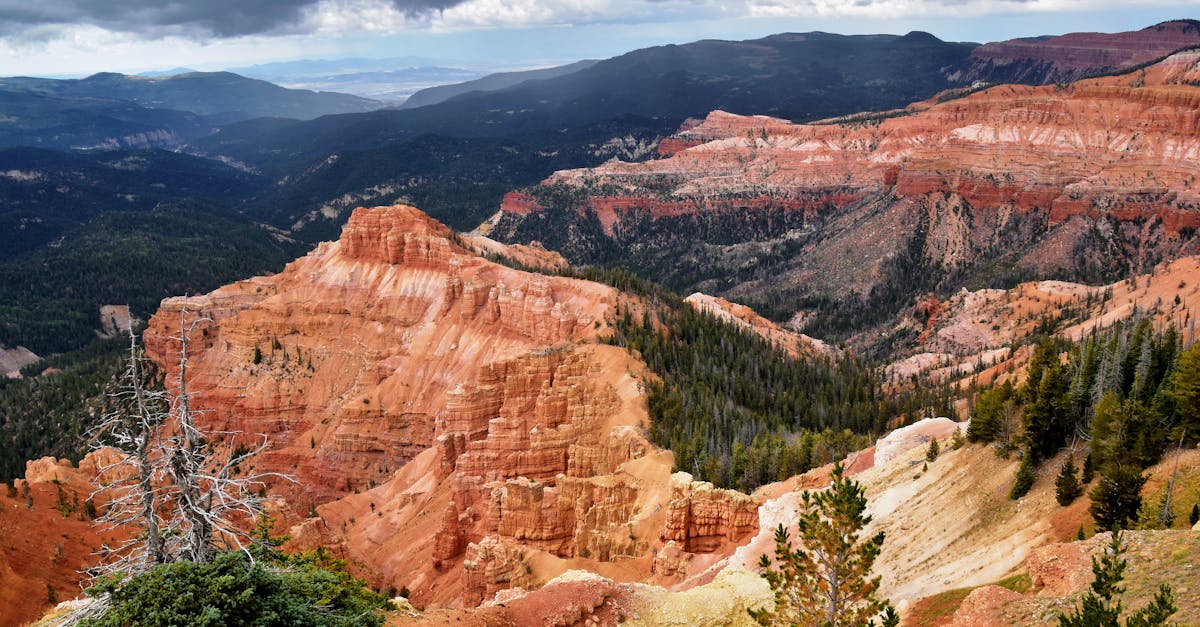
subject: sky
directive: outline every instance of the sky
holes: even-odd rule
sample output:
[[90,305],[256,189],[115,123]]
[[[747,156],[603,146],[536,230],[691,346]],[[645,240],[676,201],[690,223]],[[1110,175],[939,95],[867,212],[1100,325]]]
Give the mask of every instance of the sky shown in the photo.
[[781,32],[827,31],[843,34],[929,32],[945,40],[986,42],[1025,36],[1081,31],[1113,32],[1139,29],[1167,19],[1200,17],[1194,0],[37,0],[0,0],[0,75],[81,76],[100,71],[132,73],[181,67],[210,70],[297,59],[424,57],[464,67],[507,69],[545,66],[585,58],[605,58],[643,47],[708,38],[745,39]]

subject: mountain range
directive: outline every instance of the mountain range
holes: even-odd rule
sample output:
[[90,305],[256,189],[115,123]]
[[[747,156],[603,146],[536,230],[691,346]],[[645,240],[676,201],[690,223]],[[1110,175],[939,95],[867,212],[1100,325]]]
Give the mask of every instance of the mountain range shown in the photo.
[[81,79],[52,79],[25,77],[0,78],[0,103],[3,107],[3,117],[0,121],[0,146],[33,146],[58,149],[177,148],[186,141],[210,133],[218,125],[258,117],[279,117],[309,119],[324,115],[367,111],[383,106],[380,102],[346,94],[286,89],[270,83],[225,72],[194,72],[164,76],[131,76],[104,72]]

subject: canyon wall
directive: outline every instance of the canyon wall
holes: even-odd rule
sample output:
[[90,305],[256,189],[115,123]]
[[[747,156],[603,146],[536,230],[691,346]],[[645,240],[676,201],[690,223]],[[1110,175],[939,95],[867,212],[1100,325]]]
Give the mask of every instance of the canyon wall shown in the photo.
[[[925,291],[964,284],[1011,284],[1034,276],[1109,282],[1200,249],[1196,234],[1200,220],[1200,51],[1190,50],[1129,73],[1049,86],[1004,85],[970,93],[949,94],[896,111],[801,125],[763,116],[739,116],[718,111],[679,130],[662,159],[557,172],[541,185],[510,194],[490,224],[492,238],[519,242],[537,236],[575,262],[619,259],[672,286],[773,307],[772,317],[798,312],[795,301],[886,296],[894,291]],[[545,224],[560,224],[561,239],[550,239]]]
[[[648,419],[640,381],[651,374],[627,351],[600,343],[615,306],[637,307],[636,302],[606,286],[572,279],[522,272],[483,259],[464,240],[410,206],[356,209],[338,242],[324,244],[277,275],[241,281],[207,295],[165,300],[145,334],[148,353],[165,370],[167,383],[177,389],[182,332],[188,336],[187,387],[203,424],[235,442],[266,434],[271,447],[252,462],[254,471],[289,475],[268,487],[278,516],[289,525],[294,547],[330,546],[380,587],[408,588],[419,605],[476,605],[511,587],[534,588],[571,567],[587,567],[627,581],[650,578],[654,552],[677,539],[688,553],[713,552],[756,531],[753,501],[743,495],[730,510],[731,495],[671,479],[672,456],[651,446],[642,435]],[[489,253],[508,253],[501,244],[484,242]]]

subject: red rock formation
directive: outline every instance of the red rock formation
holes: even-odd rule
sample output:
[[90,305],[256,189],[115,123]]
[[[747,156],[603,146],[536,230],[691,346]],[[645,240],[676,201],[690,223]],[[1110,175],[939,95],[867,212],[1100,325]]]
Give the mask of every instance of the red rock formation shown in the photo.
[[[0,488],[0,625],[22,625],[38,618],[52,605],[51,594],[58,602],[79,596],[83,570],[97,562],[95,552],[104,542],[115,543],[119,536],[95,527],[88,516],[87,499],[95,489],[91,479],[97,474],[97,455],[88,455],[77,468],[67,460],[57,460],[48,457],[27,462],[25,479],[16,479],[8,490]],[[103,512],[104,501],[93,504]]]
[[667,519],[660,536],[664,542],[678,542],[684,551],[693,553],[712,552],[725,545],[735,545],[746,540],[758,530],[758,504],[753,498],[732,490],[717,489],[707,482],[694,482],[688,473],[677,473],[671,476],[671,500],[667,505]]
[[[999,250],[1017,266],[1040,271],[1072,270],[1086,262],[1091,224],[1105,220],[1100,237],[1109,237],[1118,258],[1104,263],[1131,263],[1195,252],[1198,243],[1190,236],[1200,224],[1200,59],[1200,51],[1191,50],[1129,74],[1085,80],[1066,86],[1000,86],[943,102],[930,101],[887,116],[802,125],[771,118],[714,112],[702,123],[677,134],[680,142],[705,141],[667,158],[637,163],[611,162],[595,168],[557,172],[543,183],[581,190],[585,197],[571,209],[596,214],[605,233],[622,244],[644,248],[671,245],[673,233],[705,237],[718,219],[689,225],[691,215],[745,222],[755,213],[766,212],[775,223],[752,235],[732,227],[709,243],[730,247],[730,258],[742,259],[729,241],[739,236],[789,244],[799,249],[787,271],[757,281],[835,294],[866,293],[876,284],[886,263],[922,223],[925,235],[922,254],[931,264],[949,269],[993,260]],[[498,221],[498,238],[517,232],[522,216],[512,215]],[[520,212],[538,210],[538,188],[521,195]],[[749,284],[724,292],[729,297],[761,295],[761,289]],[[688,230],[653,224],[673,219]],[[789,225],[821,225],[811,234]],[[653,228],[653,240],[638,239]]]
[[747,535],[757,523],[749,497],[699,488],[690,496],[669,492],[670,455],[656,450],[640,434],[648,418],[639,381],[644,367],[623,349],[595,343],[620,296],[614,289],[588,282],[526,273],[492,263],[474,254],[449,230],[408,206],[355,210],[339,242],[324,244],[277,275],[244,281],[198,297],[167,299],[145,333],[148,352],[168,373],[168,382],[177,374],[180,324],[190,328],[189,389],[207,427],[246,434],[267,433],[272,447],[254,461],[254,470],[291,474],[296,483],[278,481],[270,491],[283,497],[294,546],[329,545],[378,584],[409,588],[418,605],[477,604],[514,585],[535,587],[572,564],[642,564],[621,571],[624,579],[650,577],[650,554],[658,544],[667,498],[690,500],[689,515],[668,524],[695,552]]
[[1138,31],[1115,33],[1072,33],[1052,38],[1024,38],[984,44],[971,52],[972,64],[961,77],[963,81],[984,80],[1011,82],[1051,83],[1075,80],[1098,69],[1119,69],[1153,60],[1180,49],[1200,44],[1200,23],[1193,20],[1176,20],[1161,23]]
[[1004,614],[1005,605],[1023,597],[1018,593],[997,585],[987,585],[972,590],[962,602],[959,608],[954,612],[952,625],[967,627],[1004,627],[1013,623]]

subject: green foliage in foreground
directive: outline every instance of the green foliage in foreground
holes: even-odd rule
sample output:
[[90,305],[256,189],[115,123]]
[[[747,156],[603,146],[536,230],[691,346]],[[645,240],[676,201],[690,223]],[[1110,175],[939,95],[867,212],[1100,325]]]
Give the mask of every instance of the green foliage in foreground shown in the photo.
[[364,582],[349,575],[344,568],[344,562],[331,559],[327,551],[317,551],[253,563],[243,552],[220,553],[212,562],[203,564],[181,561],[159,566],[122,584],[109,582],[98,584],[87,591],[92,597],[110,593],[111,607],[103,616],[83,621],[83,627],[106,627],[174,625],[212,626],[236,625],[251,626],[379,626],[385,622],[380,610],[391,609],[391,601],[367,588]]
[[775,532],[775,560],[763,554],[760,559],[762,574],[774,593],[774,608],[749,609],[750,616],[761,625],[772,626],[795,625],[835,625],[874,626],[877,617],[885,627],[894,627],[900,621],[889,601],[876,597],[880,578],[871,576],[873,564],[880,553],[885,536],[882,531],[866,538],[860,536],[872,519],[865,513],[867,502],[861,485],[845,476],[842,464],[835,463],[831,473],[831,487],[825,491],[803,493],[803,509],[795,522],[802,543],[794,548],[787,529],[781,524]]
[[[1080,605],[1070,615],[1058,614],[1059,627],[1118,627],[1122,608],[1121,601],[1112,599],[1124,592],[1124,587],[1120,585],[1128,562],[1122,556],[1126,549],[1119,530],[1113,532],[1110,544],[1100,558],[1092,557],[1093,582],[1089,591],[1083,598]],[[1151,604],[1128,617],[1123,624],[1127,627],[1150,627],[1166,625],[1169,618],[1177,609],[1173,602],[1173,595],[1169,586],[1162,584]]]

